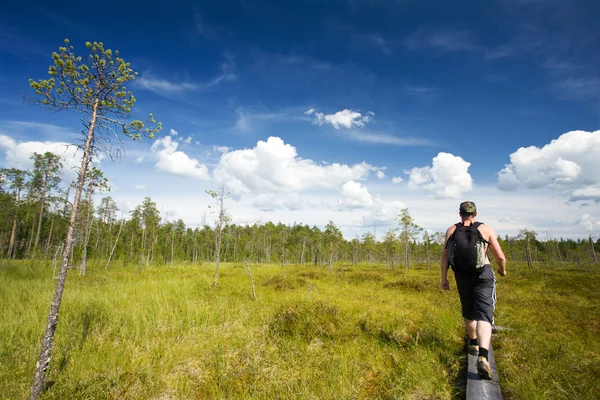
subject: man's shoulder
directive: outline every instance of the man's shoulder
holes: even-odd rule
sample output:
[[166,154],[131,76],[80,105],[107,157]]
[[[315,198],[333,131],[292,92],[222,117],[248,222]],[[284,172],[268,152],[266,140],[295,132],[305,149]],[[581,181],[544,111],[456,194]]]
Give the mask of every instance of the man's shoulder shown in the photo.
[[491,226],[484,223],[480,222],[480,224],[477,228],[482,234],[487,241],[490,237],[495,235],[495,231],[494,230]]
[[446,235],[451,235],[456,229],[457,225],[455,224],[453,225],[452,225],[446,229]]

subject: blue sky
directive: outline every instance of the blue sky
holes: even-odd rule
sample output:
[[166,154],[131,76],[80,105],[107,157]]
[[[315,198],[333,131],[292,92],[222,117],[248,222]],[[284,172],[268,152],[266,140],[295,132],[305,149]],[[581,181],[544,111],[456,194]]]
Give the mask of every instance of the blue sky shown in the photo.
[[597,27],[600,3],[589,0],[501,0],[456,2],[404,0],[312,0],[306,1],[213,1],[110,4],[92,11],[87,3],[12,1],[0,6],[0,165],[27,166],[27,150],[75,140],[80,129],[78,115],[48,112],[21,103],[19,91],[28,91],[28,78],[45,78],[51,55],[66,37],[82,53],[85,41],[102,41],[107,48],[118,49],[140,75],[131,87],[137,96],[136,114],[153,113],[165,128],[154,142],[126,143],[127,157],[118,163],[99,161],[113,187],[112,195],[125,213],[148,195],[157,201],[166,218],[182,218],[191,225],[200,223],[209,202],[203,190],[227,183],[233,192],[229,210],[235,222],[266,221],[303,222],[322,226],[333,219],[349,238],[378,223],[378,236],[391,226],[399,208],[407,207],[424,228],[440,231],[455,221],[457,204],[467,198],[479,203],[481,220],[494,225],[499,233],[512,235],[526,227],[560,236],[583,236],[600,230],[600,179],[596,177],[600,152],[600,31]]

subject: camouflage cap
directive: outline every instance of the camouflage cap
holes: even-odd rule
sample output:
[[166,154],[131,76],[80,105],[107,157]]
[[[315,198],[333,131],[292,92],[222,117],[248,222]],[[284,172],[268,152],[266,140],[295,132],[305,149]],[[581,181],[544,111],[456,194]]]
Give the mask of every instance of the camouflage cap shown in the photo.
[[473,214],[477,211],[475,203],[470,201],[465,201],[460,204],[459,211],[462,214]]

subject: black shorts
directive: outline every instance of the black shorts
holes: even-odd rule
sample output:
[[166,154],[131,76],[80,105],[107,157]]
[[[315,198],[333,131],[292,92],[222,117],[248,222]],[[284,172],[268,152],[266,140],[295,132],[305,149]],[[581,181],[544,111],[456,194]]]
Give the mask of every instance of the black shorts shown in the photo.
[[494,272],[491,265],[485,265],[476,275],[466,275],[455,272],[455,277],[462,308],[462,317],[468,320],[486,321],[493,325],[494,321],[494,313],[496,302],[496,280]]

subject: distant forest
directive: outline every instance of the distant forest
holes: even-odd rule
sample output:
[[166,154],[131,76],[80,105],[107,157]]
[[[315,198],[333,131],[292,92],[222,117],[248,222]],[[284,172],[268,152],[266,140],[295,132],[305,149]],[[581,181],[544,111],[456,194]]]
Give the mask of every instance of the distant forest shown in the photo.
[[[371,231],[350,240],[344,238],[339,228],[331,221],[323,228],[301,224],[288,225],[269,222],[250,225],[230,224],[226,213],[227,199],[223,198],[222,223],[214,226],[189,227],[181,220],[165,222],[153,201],[148,197],[126,216],[122,214],[111,196],[99,197],[109,189],[101,171],[90,166],[74,233],[75,244],[72,249],[71,267],[80,268],[84,274],[88,259],[140,265],[151,265],[175,263],[196,263],[214,261],[220,231],[220,262],[302,264],[325,267],[338,263],[352,264],[368,263],[407,268],[415,264],[432,267],[438,267],[444,236],[442,232],[431,234],[417,225],[406,208],[399,214],[397,227],[387,230],[382,240],[376,241]],[[59,173],[62,163],[61,156],[48,152],[43,154],[33,153],[34,168],[30,171],[4,168],[0,170],[0,257],[6,259],[38,258],[52,260],[61,256],[71,212],[74,185],[62,181]],[[555,238],[546,233],[523,230],[515,237],[498,238],[510,263],[542,264],[546,266],[557,266],[569,263],[584,266],[597,265],[600,240],[579,240]]]

